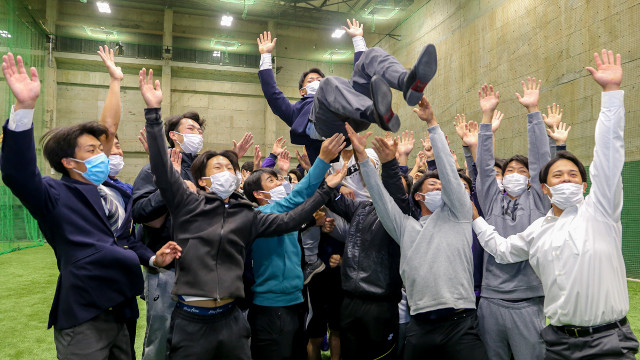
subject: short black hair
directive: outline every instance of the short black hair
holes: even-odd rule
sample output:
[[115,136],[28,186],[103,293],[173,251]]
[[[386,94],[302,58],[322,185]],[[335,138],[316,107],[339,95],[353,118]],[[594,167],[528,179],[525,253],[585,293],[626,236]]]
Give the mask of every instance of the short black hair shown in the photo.
[[298,182],[302,180],[303,176],[300,171],[299,171],[296,169],[292,169],[288,171],[288,174],[294,174],[292,175],[296,176]]
[[406,180],[405,181],[406,185],[405,186],[405,193],[410,193],[410,191],[412,188],[413,182],[413,178],[407,174],[401,173],[401,177]]
[[40,141],[43,146],[43,155],[53,169],[58,172],[64,175],[69,175],[68,169],[64,167],[61,160],[65,158],[74,158],[77,145],[77,139],[82,135],[87,134],[92,136],[99,140],[103,136],[108,136],[108,131],[106,127],[97,122],[93,121],[65,127],[61,127],[49,130],[42,137]]
[[224,157],[229,160],[234,169],[238,169],[238,164],[237,155],[234,151],[230,150],[226,150],[219,152],[209,150],[197,156],[195,160],[194,160],[190,169],[197,186],[201,189],[205,190],[205,188],[199,185],[198,179],[206,177],[206,167],[209,160],[214,157],[219,156]]
[[170,117],[166,119],[164,123],[165,127],[165,136],[171,148],[175,147],[174,141],[170,138],[169,134],[171,131],[175,131],[178,127],[182,119],[186,118],[195,121],[201,128],[204,131],[206,121],[200,117],[199,113],[192,111],[185,113],[181,115],[175,115]]
[[521,155],[515,155],[505,161],[502,167],[502,175],[504,176],[505,173],[510,163],[515,161],[520,163],[523,165],[529,170],[528,161],[528,157]]
[[505,159],[501,158],[495,158],[494,161],[494,167],[498,167],[501,171],[502,173],[504,168],[505,163]]
[[245,181],[243,187],[244,194],[247,199],[252,202],[257,203],[257,198],[253,194],[254,191],[263,191],[264,189],[261,182],[262,178],[262,174],[268,174],[274,176],[275,178],[279,177],[276,171],[270,168],[260,168],[260,169],[253,171]]
[[416,207],[419,208],[419,203],[415,198],[415,194],[419,192],[426,180],[433,178],[440,180],[439,175],[437,170],[433,170],[435,171],[428,171],[421,177],[416,181],[414,182],[412,187],[411,190],[410,197]]
[[248,162],[244,162],[241,168],[241,170],[247,171],[248,172],[252,172],[254,167],[254,162],[252,161],[246,161]]
[[547,163],[539,174],[539,180],[541,184],[546,184],[549,172],[551,167],[558,161],[562,159],[569,160],[577,166],[583,182],[587,182],[587,174],[584,166],[578,158],[569,151],[564,150],[556,152],[556,156]]
[[312,68],[302,74],[300,79],[299,82],[299,89],[302,89],[303,87],[304,81],[307,76],[312,73],[315,73],[319,75],[323,78],[325,78],[325,76],[323,72],[318,68]]

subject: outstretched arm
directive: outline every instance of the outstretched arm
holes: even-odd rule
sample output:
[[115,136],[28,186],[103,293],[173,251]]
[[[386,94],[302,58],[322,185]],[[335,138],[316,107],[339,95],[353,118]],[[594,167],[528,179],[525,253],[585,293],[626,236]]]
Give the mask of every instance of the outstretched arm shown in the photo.
[[529,259],[529,249],[535,233],[544,219],[544,217],[537,220],[533,223],[523,232],[518,234],[512,235],[507,238],[500,236],[493,226],[489,225],[482,217],[477,217],[477,213],[473,212],[476,218],[473,222],[473,229],[476,234],[481,245],[487,252],[494,256],[496,261],[503,264],[520,262]]
[[25,69],[23,60],[19,55],[17,59],[17,65],[12,53],[3,56],[2,70],[8,85],[16,99],[16,103],[12,107],[10,118],[4,126],[0,166],[3,181],[36,219],[42,219],[53,204],[51,195],[43,183],[41,175],[37,167],[37,162],[32,122],[34,108],[40,92],[41,85],[39,81],[37,70],[33,67],[30,68],[31,79]]
[[401,243],[405,223],[410,217],[403,214],[387,191],[385,190],[379,177],[376,169],[370,161],[365,149],[367,141],[367,137],[371,135],[369,131],[364,137],[358,134],[347,124],[346,129],[360,164],[361,173],[371,197],[379,218],[385,229],[389,234],[397,243]]
[[431,105],[425,96],[414,111],[422,121],[427,123],[429,133],[435,156],[438,169],[439,177],[442,183],[442,197],[443,201],[452,211],[452,213],[458,221],[469,221],[471,213],[471,202],[469,196],[466,192],[457,171],[457,166],[452,158],[448,143],[438,124]]
[[274,74],[272,70],[272,52],[275,48],[277,38],[271,38],[271,32],[264,32],[264,34],[260,34],[257,41],[261,55],[260,65],[260,69],[258,73],[263,93],[273,113],[279,117],[291,128],[295,120],[294,115],[294,106],[277,86]]
[[109,49],[105,44],[104,49],[101,45],[98,53],[109,72],[110,78],[109,90],[105,101],[103,110],[100,117],[100,124],[104,125],[108,130],[107,139],[101,140],[104,153],[109,156],[115,140],[121,116],[121,105],[120,88],[121,82],[124,76],[121,68],[115,65],[115,58],[113,49]]
[[146,69],[143,68],[140,72],[139,77],[140,90],[147,107],[145,111],[146,124],[145,126],[147,137],[149,152],[149,158],[151,171],[155,177],[155,182],[169,211],[174,214],[185,207],[185,203],[191,197],[197,196],[187,188],[179,173],[175,170],[169,159],[163,131],[163,125],[161,119],[160,107],[162,100],[162,93],[158,79],[154,83],[152,70],[149,71],[149,77],[146,76]]
[[367,50],[366,43],[363,37],[364,32],[363,30],[364,24],[359,23],[359,21],[354,18],[351,22],[348,18],[347,22],[349,26],[348,28],[344,26],[342,27],[351,38],[354,46],[354,67],[363,53],[363,52]]
[[607,218],[615,222],[620,221],[623,202],[622,176],[621,175],[625,157],[624,138],[625,113],[624,102],[624,92],[620,90],[622,78],[621,55],[617,54],[614,62],[614,55],[612,51],[602,49],[602,61],[596,52],[594,56],[596,68],[587,67],[594,79],[603,89],[600,114],[596,125],[594,155],[589,171],[592,184],[588,201],[593,204],[596,210]]

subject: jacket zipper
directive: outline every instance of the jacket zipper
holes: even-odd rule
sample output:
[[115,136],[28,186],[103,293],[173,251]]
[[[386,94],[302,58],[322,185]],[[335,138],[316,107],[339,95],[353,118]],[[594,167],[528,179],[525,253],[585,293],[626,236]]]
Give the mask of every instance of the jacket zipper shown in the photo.
[[216,254],[216,298],[213,300],[219,301],[221,300],[219,294],[219,281],[218,262],[220,249],[223,238],[224,230],[224,226],[226,215],[226,206],[223,208],[222,221],[220,233],[220,237]]

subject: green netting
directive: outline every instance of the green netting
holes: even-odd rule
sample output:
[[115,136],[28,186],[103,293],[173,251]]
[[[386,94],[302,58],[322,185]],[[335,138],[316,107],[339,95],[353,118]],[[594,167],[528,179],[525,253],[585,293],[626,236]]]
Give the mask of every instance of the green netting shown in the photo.
[[[3,55],[8,52],[21,56],[24,60],[26,66],[36,67],[43,85],[40,98],[34,114],[34,126],[36,139],[40,136],[44,128],[45,101],[44,94],[45,69],[47,56],[47,46],[46,35],[26,10],[23,3],[17,0],[0,0],[0,51]],[[42,245],[44,241],[35,221],[21,204],[11,193],[6,186],[0,184],[0,254],[20,249]],[[3,119],[7,117],[15,100],[4,78],[0,86],[0,107]],[[38,164],[42,165],[41,155]],[[41,154],[40,148],[36,151]]]

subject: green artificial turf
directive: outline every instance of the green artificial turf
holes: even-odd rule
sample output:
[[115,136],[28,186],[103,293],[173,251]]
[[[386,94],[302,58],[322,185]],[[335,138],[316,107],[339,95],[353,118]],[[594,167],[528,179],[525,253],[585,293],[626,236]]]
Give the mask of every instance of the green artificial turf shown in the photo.
[[[49,245],[23,250],[0,256],[0,359],[56,359],[56,354],[53,339],[53,330],[46,330],[49,311],[55,290],[58,273],[53,252]],[[629,281],[630,310],[628,317],[635,333],[640,335],[640,283]],[[140,311],[140,318],[138,322],[136,342],[136,355],[140,358],[145,326],[145,306],[144,302],[139,301]]]

